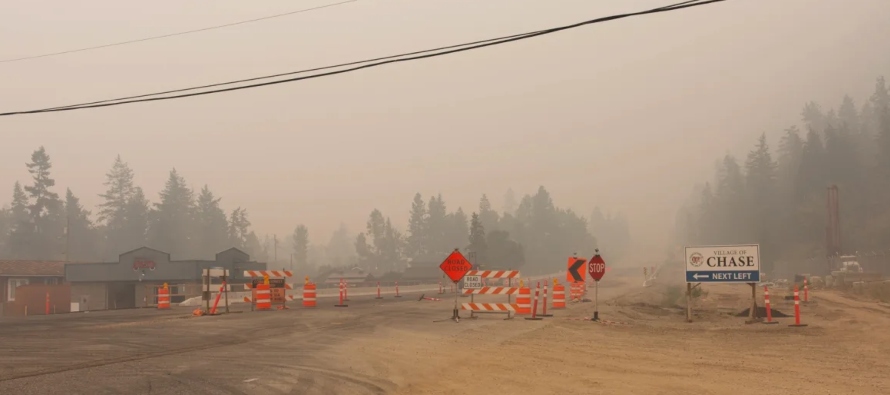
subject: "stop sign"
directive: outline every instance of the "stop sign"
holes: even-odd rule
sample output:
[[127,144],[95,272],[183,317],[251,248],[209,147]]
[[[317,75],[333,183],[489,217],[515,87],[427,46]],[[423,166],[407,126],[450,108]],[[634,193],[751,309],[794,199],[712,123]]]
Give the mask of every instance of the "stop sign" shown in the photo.
[[604,275],[606,270],[606,266],[604,261],[602,257],[597,253],[595,256],[591,258],[588,264],[588,272],[593,280],[598,281],[602,279]]

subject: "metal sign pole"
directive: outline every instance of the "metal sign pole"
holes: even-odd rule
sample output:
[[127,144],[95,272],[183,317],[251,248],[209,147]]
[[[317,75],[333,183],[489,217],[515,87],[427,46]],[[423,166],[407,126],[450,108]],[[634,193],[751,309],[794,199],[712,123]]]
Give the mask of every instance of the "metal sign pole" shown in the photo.
[[453,314],[453,318],[455,322],[459,322],[459,314],[458,305],[459,293],[455,293],[454,301]]
[[[229,311],[228,290],[229,286],[224,287],[225,303],[225,309],[226,313],[229,313]],[[227,285],[228,276],[224,274],[223,279],[223,283]]]
[[595,297],[594,301],[595,305],[595,309],[592,321],[597,321],[599,320],[598,311],[598,286],[599,280],[595,280]]
[[210,309],[210,283],[211,285],[210,276],[210,269],[208,268],[204,270],[205,277],[204,275],[204,279],[205,289],[206,294],[205,307],[205,311],[209,313]]

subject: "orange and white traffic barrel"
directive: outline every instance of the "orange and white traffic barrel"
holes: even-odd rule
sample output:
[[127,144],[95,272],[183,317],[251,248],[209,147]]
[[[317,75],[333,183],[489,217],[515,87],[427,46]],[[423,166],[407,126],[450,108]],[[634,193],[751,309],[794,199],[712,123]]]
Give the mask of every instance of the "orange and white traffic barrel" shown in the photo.
[[529,287],[523,286],[519,288],[519,292],[516,298],[516,305],[517,303],[516,314],[519,315],[527,315],[531,314],[531,293]]
[[256,305],[256,310],[271,310],[272,307],[271,302],[271,297],[270,284],[257,284],[254,290],[254,297]]
[[158,289],[157,300],[157,309],[170,309],[170,302],[169,289],[165,283],[164,286]]
[[308,308],[312,308],[316,307],[316,283],[306,283],[304,286],[302,303],[303,307]]
[[578,282],[572,282],[570,285],[571,301],[574,302],[580,302],[582,295],[582,283]]
[[557,284],[553,286],[552,307],[554,309],[565,309],[566,307],[565,290],[565,286],[561,284]]

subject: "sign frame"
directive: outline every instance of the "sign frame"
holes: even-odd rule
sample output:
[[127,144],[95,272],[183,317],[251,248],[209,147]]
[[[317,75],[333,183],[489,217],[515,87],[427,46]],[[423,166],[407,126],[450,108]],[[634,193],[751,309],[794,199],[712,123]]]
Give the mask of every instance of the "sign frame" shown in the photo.
[[455,283],[457,283],[473,268],[472,264],[461,254],[459,250],[455,249],[439,266],[446,276]]
[[[761,279],[761,269],[760,248],[759,244],[739,244],[735,245],[720,245],[686,246],[684,252],[686,283],[702,283],[723,284],[758,283]],[[724,258],[722,264],[727,266],[714,266],[721,265],[720,258]],[[739,267],[746,270],[738,270]]]
[[133,260],[132,269],[135,271],[149,269],[147,270],[154,271],[156,268],[156,263],[153,259],[149,258],[142,258],[138,257]]
[[597,254],[588,261],[588,273],[591,279],[598,283],[604,277],[606,270],[606,264],[603,258],[598,254]]
[[465,275],[462,280],[463,280],[463,289],[480,289],[484,287],[484,283],[482,280],[482,276],[476,275],[471,276],[469,275]]
[[687,286],[686,297],[687,304],[686,313],[687,322],[692,322],[692,289],[704,283],[711,284],[748,284],[751,288],[751,304],[748,323],[754,323],[757,319],[757,304],[756,291],[757,285],[761,280],[761,261],[759,244],[736,244],[732,245],[722,245],[686,246],[684,250],[685,272]]
[[[567,263],[566,277],[566,281],[570,284],[574,282],[586,282],[587,266],[587,259],[580,257],[574,256],[568,258]],[[573,274],[577,274],[577,278],[573,275]]]
[[[285,289],[286,278],[269,278],[270,289]],[[251,288],[255,288],[259,284],[263,284],[265,279],[261,278],[257,279],[255,278],[250,280]]]

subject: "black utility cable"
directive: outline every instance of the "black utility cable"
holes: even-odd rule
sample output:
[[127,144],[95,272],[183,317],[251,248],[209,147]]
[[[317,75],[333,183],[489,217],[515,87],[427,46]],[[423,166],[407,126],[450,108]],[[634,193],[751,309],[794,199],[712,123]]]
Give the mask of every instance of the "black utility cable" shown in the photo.
[[[639,12],[621,14],[598,18],[564,26],[476,42],[477,44],[468,43],[444,47],[450,49],[442,51],[430,50],[414,52],[424,54],[415,56],[403,57],[409,54],[397,55],[379,59],[386,60],[350,68],[305,76],[213,90],[160,97],[146,97],[164,94],[156,93],[142,95],[131,100],[121,99],[113,99],[90,103],[85,103],[45,109],[0,113],[0,116],[5,116],[64,111],[103,107],[142,102],[168,100],[240,90],[335,75],[392,63],[403,62],[439,56],[517,41],[592,24],[604,22],[631,17],[672,11],[726,1],[728,0],[706,0],[696,1],[692,0]],[[237,83],[236,81],[212,85],[216,86]],[[369,60],[350,63],[357,64],[374,61]],[[201,89],[197,87],[183,89],[178,91]],[[253,79],[263,79],[272,77],[268,76]],[[331,68],[340,66],[327,66]],[[290,74],[303,72],[299,71]]]

